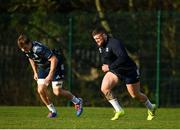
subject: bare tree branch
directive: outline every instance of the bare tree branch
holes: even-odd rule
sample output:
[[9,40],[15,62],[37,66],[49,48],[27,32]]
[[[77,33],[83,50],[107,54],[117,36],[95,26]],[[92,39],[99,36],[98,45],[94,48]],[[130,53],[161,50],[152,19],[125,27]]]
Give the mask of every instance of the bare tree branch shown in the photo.
[[100,0],[95,0],[96,8],[98,12],[101,24],[107,32],[111,34],[112,36],[110,27],[106,19],[105,18],[104,12],[103,12]]

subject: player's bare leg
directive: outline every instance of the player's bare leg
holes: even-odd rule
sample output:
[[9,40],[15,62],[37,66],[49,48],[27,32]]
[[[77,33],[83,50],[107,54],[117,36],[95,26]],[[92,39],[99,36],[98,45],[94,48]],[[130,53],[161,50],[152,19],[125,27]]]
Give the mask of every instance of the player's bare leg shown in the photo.
[[140,92],[140,82],[136,82],[138,83],[130,84],[126,84],[127,88],[128,91],[132,98],[135,98],[141,102],[145,102],[147,100],[147,96]]
[[82,114],[83,110],[83,102],[82,98],[78,98],[73,95],[70,91],[64,89],[60,86],[53,86],[53,93],[57,96],[63,96],[67,98],[67,99],[72,101],[74,103],[76,111],[76,114],[78,117]]
[[38,84],[37,90],[39,94],[41,99],[45,105],[46,105],[49,110],[48,117],[51,118],[56,117],[57,116],[57,112],[53,104],[50,100],[47,92],[47,86],[44,84]]
[[38,85],[38,86],[37,90],[39,94],[41,99],[45,105],[49,105],[51,103],[48,97],[47,90],[47,86],[43,85]]
[[151,120],[153,119],[155,115],[156,105],[151,103],[145,94],[143,94],[140,90],[140,82],[138,82],[133,84],[129,84],[125,85],[127,86],[127,89],[132,98],[134,98],[145,104],[145,105],[148,109],[148,115],[147,120]]
[[70,100],[74,97],[73,96],[72,93],[64,89],[58,87],[54,88],[56,87],[53,87],[53,93],[57,96],[63,96]]
[[113,118],[111,118],[111,120],[115,120],[119,119],[119,117],[123,116],[125,114],[123,109],[121,107],[118,101],[114,95],[112,91],[112,89],[118,82],[118,77],[114,74],[111,72],[107,72],[103,79],[101,87],[101,90],[105,96],[107,100],[108,100],[115,110],[115,114]]

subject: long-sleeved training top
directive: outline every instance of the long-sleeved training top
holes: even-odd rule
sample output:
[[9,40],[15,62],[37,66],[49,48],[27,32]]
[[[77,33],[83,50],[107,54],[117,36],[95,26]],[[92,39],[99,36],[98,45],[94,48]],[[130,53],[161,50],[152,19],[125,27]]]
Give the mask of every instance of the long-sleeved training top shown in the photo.
[[38,66],[39,67],[50,67],[50,61],[47,60],[50,59],[53,54],[55,54],[56,55],[58,59],[58,64],[60,61],[60,57],[59,55],[57,56],[54,51],[51,50],[47,47],[41,43],[36,41],[33,41],[32,43],[32,47],[30,51],[25,53],[27,57],[33,60]]
[[108,37],[107,41],[105,43],[102,47],[99,47],[99,52],[100,52],[103,64],[105,64],[109,65],[109,69],[112,70],[117,70],[117,69],[124,72],[125,71],[127,71],[133,69],[137,69],[137,67],[134,61],[129,57],[123,44],[117,39],[110,37]]

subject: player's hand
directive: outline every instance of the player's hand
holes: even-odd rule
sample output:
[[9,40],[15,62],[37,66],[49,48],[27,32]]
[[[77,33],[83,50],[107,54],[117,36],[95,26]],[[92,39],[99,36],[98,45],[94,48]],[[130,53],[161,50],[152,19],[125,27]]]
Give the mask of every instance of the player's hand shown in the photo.
[[51,81],[53,80],[53,76],[49,75],[45,78],[45,84],[48,86]]
[[109,71],[109,65],[105,64],[103,64],[102,67],[102,71],[105,72]]
[[38,74],[36,73],[34,73],[34,79],[37,80],[38,80]]

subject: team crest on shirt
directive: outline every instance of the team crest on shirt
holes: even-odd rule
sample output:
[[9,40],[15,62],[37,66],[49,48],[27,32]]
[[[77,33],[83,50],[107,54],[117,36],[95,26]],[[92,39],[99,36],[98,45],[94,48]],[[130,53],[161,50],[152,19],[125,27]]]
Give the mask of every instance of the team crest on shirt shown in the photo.
[[109,48],[107,47],[105,51],[108,52],[109,52]]

